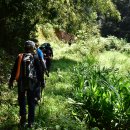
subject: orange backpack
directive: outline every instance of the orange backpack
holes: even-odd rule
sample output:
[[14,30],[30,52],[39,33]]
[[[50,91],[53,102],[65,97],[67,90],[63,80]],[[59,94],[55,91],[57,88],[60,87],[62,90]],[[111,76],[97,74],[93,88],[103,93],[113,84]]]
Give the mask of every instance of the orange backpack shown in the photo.
[[20,74],[21,63],[23,56],[23,54],[21,52],[18,56],[18,62],[17,69],[16,73],[15,80],[18,81]]

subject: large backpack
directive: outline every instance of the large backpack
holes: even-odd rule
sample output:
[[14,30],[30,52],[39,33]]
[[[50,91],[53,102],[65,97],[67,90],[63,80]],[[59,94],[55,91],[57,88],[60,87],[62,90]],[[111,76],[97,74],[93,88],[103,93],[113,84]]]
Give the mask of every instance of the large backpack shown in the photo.
[[34,60],[35,62],[34,55],[35,54],[29,53],[22,53],[18,55],[18,63],[17,67],[16,76],[15,78],[18,82],[19,78],[25,79],[23,80],[27,79],[28,81],[28,79],[37,80],[36,69],[35,64]]
[[34,54],[30,53],[25,53],[24,52],[22,61],[21,66],[21,75],[23,79],[29,79],[36,80],[36,76],[37,78],[36,73],[36,69],[34,61]]
[[45,57],[53,57],[53,51],[51,46],[50,43],[43,43],[40,48],[42,48],[40,49],[44,48],[46,55]]

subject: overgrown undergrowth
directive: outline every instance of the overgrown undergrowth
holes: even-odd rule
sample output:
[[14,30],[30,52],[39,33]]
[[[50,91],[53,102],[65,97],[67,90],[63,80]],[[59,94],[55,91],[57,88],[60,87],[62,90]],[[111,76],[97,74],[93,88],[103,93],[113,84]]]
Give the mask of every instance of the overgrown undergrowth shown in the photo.
[[130,93],[130,84],[129,80],[130,76],[129,73],[125,74],[120,73],[119,68],[111,67],[101,67],[101,66],[95,58],[91,55],[86,57],[85,61],[77,65],[74,69],[72,77],[73,78],[73,82],[74,88],[73,86],[74,92],[73,97],[75,101],[79,103],[79,105],[76,104],[74,108],[75,110],[75,115],[81,120],[85,120],[85,122],[87,122],[89,129],[96,127],[100,129],[111,130],[119,129],[120,130],[129,129],[130,127],[129,123],[130,115],[129,116],[130,111],[129,106],[130,98],[127,98],[130,96],[129,91]]
[[[53,48],[54,54],[50,76],[51,77],[46,77],[46,87],[43,93],[43,97],[40,103],[36,108],[36,122],[34,128],[36,130],[83,130],[90,129],[98,127],[94,129],[105,128],[109,124],[111,124],[111,129],[119,128],[122,129],[126,126],[129,121],[129,82],[129,72],[128,74],[129,67],[128,50],[125,54],[121,53],[122,49],[117,50],[110,47],[109,51],[106,51],[106,47],[102,45],[106,40],[101,38],[99,43],[99,38],[93,38],[85,42],[85,41],[80,40],[70,46],[61,42],[51,42]],[[17,130],[17,125],[19,121],[18,111],[19,111],[17,100],[17,89],[16,85],[13,90],[9,90],[6,83],[1,85],[0,89],[1,91],[0,95],[1,100],[0,105],[1,109],[0,118],[0,129],[5,130]],[[114,41],[114,45],[118,44],[118,39],[106,39],[107,43],[108,44]],[[9,56],[7,60],[8,61],[2,60],[1,64],[8,62],[9,66],[13,65],[10,65]],[[10,66],[8,69],[4,69],[8,75],[10,70]],[[9,77],[7,75],[7,80]],[[113,40],[117,40],[116,42]]]

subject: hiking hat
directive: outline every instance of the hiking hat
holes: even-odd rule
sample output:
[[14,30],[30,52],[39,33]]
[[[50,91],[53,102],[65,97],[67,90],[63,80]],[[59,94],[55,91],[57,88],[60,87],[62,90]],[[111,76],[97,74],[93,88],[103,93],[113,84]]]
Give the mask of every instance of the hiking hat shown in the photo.
[[35,49],[35,43],[33,41],[29,40],[28,39],[25,43],[25,48],[28,47],[26,48],[31,47],[34,49]]

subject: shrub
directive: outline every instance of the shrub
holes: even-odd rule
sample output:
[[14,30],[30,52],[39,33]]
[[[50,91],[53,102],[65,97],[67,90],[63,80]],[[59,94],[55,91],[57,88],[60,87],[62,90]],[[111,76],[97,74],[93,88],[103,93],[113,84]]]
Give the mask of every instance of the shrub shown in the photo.
[[[129,105],[130,100],[129,95],[130,88],[129,85],[129,79],[122,75],[120,75],[119,70],[115,68],[109,68],[103,67],[101,68],[94,56],[88,56],[84,62],[75,66],[73,72],[72,76],[73,80],[73,97],[76,102],[74,105],[76,116],[78,118],[81,120],[85,120],[87,125],[91,128],[96,127],[100,129],[112,130],[117,129],[123,129],[130,128],[129,123],[130,112]],[[129,77],[129,73],[127,76]]]

